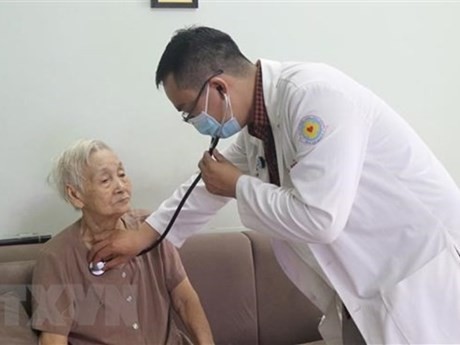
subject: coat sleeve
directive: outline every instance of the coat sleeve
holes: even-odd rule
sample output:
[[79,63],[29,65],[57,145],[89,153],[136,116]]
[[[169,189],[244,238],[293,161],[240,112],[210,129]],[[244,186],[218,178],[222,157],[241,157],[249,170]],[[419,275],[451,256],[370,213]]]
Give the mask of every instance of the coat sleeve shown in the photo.
[[[286,102],[286,113],[288,124],[283,134],[290,137],[281,139],[285,143],[293,143],[296,163],[289,172],[293,187],[277,187],[250,176],[243,176],[238,180],[236,193],[238,209],[242,222],[246,227],[263,232],[278,238],[313,243],[331,243],[343,229],[349,216],[355,197],[362,170],[367,144],[370,125],[358,101],[327,85],[319,83],[296,89]],[[316,143],[305,135],[307,120],[314,118],[324,132]]]
[[[200,230],[231,198],[223,197],[212,194],[207,191],[202,180],[196,186],[189,196],[175,222],[173,228],[166,238],[177,247],[180,247],[188,237]],[[160,233],[164,232],[180,202],[190,186],[198,174],[194,174],[189,180],[177,188],[172,195],[161,204],[159,208],[146,219],[147,223]],[[235,142],[230,145],[223,153],[225,157],[238,167],[243,173],[247,173],[248,169],[247,159],[245,154],[244,141],[240,133]]]

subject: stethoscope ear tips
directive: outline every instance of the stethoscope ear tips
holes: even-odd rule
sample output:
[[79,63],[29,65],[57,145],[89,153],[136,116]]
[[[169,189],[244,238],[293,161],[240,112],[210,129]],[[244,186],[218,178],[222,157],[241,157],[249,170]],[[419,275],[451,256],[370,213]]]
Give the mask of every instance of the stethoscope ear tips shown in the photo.
[[104,261],[100,261],[93,265],[93,264],[91,261],[89,264],[89,269],[90,273],[94,275],[94,276],[98,276],[102,275],[105,271],[104,272],[105,263]]

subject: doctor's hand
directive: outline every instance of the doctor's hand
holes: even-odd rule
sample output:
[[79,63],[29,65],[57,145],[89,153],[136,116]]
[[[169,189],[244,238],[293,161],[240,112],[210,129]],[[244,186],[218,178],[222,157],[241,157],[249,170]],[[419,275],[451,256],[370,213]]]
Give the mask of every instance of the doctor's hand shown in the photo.
[[146,248],[156,240],[159,236],[158,232],[157,232],[146,223],[142,223],[137,231],[131,231],[124,229],[115,229],[109,232],[109,234],[105,233],[100,236],[95,235],[95,242],[89,252],[87,258],[88,262],[95,264],[100,261],[105,261],[104,271],[110,270],[112,268],[128,262],[145,248]]
[[222,196],[236,198],[236,184],[238,179],[243,173],[234,165],[230,162],[215,148],[213,152],[213,157],[206,151],[203,156],[198,165],[201,172],[203,181],[205,184],[206,188],[210,193]]

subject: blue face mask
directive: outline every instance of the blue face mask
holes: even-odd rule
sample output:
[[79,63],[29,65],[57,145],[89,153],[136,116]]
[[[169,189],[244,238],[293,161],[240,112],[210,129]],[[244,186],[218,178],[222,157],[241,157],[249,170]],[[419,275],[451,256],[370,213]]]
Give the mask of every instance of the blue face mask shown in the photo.
[[[213,136],[211,137],[227,138],[239,132],[241,128],[238,122],[234,116],[229,97],[224,93],[225,101],[225,115],[222,123],[220,123],[215,119],[207,113],[209,93],[209,85],[208,87],[206,97],[206,103],[205,110],[198,115],[193,117],[189,121],[201,134],[206,135]],[[230,111],[230,119],[225,121],[226,116]]]

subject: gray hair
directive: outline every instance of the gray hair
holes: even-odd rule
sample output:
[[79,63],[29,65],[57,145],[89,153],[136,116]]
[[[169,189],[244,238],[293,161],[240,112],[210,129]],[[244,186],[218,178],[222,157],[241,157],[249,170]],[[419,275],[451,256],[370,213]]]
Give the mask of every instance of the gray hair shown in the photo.
[[102,150],[112,150],[109,146],[100,140],[90,139],[80,139],[62,152],[59,156],[55,158],[52,170],[48,176],[48,182],[56,188],[59,194],[65,201],[70,202],[69,198],[66,191],[66,187],[70,185],[74,187],[82,193],[85,176],[84,178],[84,170],[88,165],[90,156],[95,152]]

